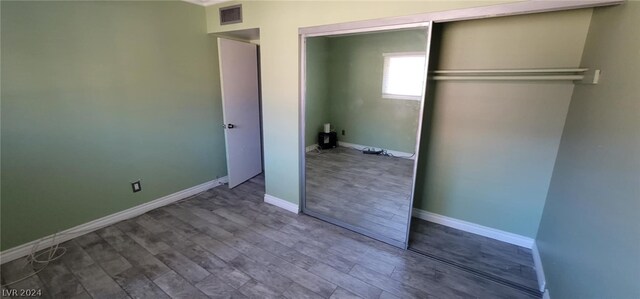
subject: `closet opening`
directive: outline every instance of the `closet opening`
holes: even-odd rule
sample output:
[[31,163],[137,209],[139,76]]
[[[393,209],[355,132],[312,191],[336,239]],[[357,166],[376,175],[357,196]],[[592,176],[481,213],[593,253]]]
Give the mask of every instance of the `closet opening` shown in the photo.
[[[546,288],[535,240],[574,84],[596,84],[598,77],[597,66],[581,66],[580,61],[591,13],[587,8],[620,3],[615,1],[592,2],[529,2],[405,17],[312,27],[300,29],[301,68],[300,107],[300,162],[302,212],[396,246],[406,248],[467,272],[513,288],[533,296],[540,296]],[[321,59],[331,60],[331,50],[318,51],[313,48],[345,49],[331,40],[359,34],[413,28],[420,21],[424,21],[427,40],[423,57],[419,49],[390,50],[379,55],[379,70],[367,72],[376,75],[377,80],[360,80],[352,77],[359,55],[345,55],[335,60],[342,70],[322,74],[317,66],[325,64]],[[345,121],[316,112],[325,110],[344,115],[351,109],[384,100],[409,106],[419,100],[420,107],[414,153],[394,147],[400,142],[381,145],[366,144],[366,138],[348,139],[363,132],[352,128],[360,118],[373,114],[363,111],[344,117]],[[374,158],[387,156],[413,159],[413,164],[407,222],[392,222],[400,216],[381,202],[390,197],[403,199],[402,191],[391,195],[392,187],[378,183],[368,184],[382,178],[386,182],[402,179],[397,163],[383,167],[386,171],[376,170]],[[423,58],[426,78],[402,78],[395,73],[416,73],[409,68]],[[313,101],[316,94],[328,91],[323,97],[335,102],[330,108],[318,108]],[[371,81],[379,82],[376,93],[366,94],[356,89]],[[319,85],[317,78],[329,78],[336,81],[336,86]],[[400,240],[398,230],[389,229],[400,223],[404,225],[405,238]],[[411,81],[424,81],[420,94],[411,88]],[[377,121],[364,121],[373,132],[381,133],[383,129],[376,128]],[[363,158],[364,168],[357,168],[353,158]],[[402,207],[404,201],[391,201],[390,206]],[[328,152],[337,152],[344,150],[326,161]],[[383,110],[390,116],[397,110],[388,108]]]

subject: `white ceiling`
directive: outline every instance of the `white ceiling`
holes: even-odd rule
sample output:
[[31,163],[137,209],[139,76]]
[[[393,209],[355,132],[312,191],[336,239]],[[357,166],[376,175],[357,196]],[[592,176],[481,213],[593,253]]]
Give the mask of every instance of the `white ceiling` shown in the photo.
[[231,0],[181,0],[183,1],[199,5],[204,6],[208,6],[217,4],[230,1]]

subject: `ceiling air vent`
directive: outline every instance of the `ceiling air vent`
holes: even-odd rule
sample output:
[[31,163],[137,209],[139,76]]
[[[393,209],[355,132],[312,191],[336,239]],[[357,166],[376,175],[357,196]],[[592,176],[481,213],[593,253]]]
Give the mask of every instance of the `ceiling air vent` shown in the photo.
[[235,6],[231,6],[220,8],[219,12],[220,18],[220,24],[223,25],[231,24],[236,23],[241,23],[242,21],[242,9],[241,5],[233,5]]

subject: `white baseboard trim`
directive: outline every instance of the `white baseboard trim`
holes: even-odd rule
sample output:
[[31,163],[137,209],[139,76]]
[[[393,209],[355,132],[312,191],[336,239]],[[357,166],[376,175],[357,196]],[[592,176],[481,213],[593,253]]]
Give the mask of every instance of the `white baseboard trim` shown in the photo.
[[[224,176],[217,179],[209,182],[209,183],[213,183],[215,185],[212,187],[216,187],[224,184],[228,184],[229,182],[229,178],[228,176]],[[209,189],[211,189],[210,187]]]
[[308,146],[305,148],[305,152],[309,152],[317,149],[318,147],[318,145],[317,144],[313,144],[313,145]]
[[[46,236],[41,238],[0,252],[0,265],[30,254],[32,250],[37,251],[72,239],[121,221],[135,217],[157,208],[162,207],[197,194],[228,182],[228,177],[227,176],[204,183],[151,201],[92,221],[79,225],[52,235]],[[34,250],[33,246],[37,246]]]
[[348,147],[354,148],[359,150],[363,150],[367,148],[372,149],[380,149],[385,150],[390,154],[391,154],[396,157],[409,159],[413,160],[415,157],[415,155],[411,153],[401,152],[402,151],[389,150],[377,147],[355,144],[341,141],[337,141],[339,146]]
[[536,243],[534,242],[532,249],[532,253],[535,269],[540,291],[545,293],[546,283],[546,277],[544,273],[542,262],[539,250]]
[[299,205],[297,204],[292,203],[283,199],[277,198],[277,197],[266,194],[264,196],[264,202],[268,203],[294,213],[298,214],[299,212]]
[[413,211],[413,216],[424,220],[472,233],[490,238],[512,244],[530,249],[534,246],[534,239],[504,231],[488,227],[465,221],[437,214],[423,210],[414,208]]

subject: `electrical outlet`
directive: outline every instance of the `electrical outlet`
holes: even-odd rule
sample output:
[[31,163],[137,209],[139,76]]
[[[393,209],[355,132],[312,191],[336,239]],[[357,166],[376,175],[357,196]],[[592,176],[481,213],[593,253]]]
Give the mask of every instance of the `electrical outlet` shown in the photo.
[[140,180],[136,181],[131,183],[132,189],[134,193],[142,191],[141,184]]
[[341,133],[344,137],[345,134],[345,130],[342,130]]

